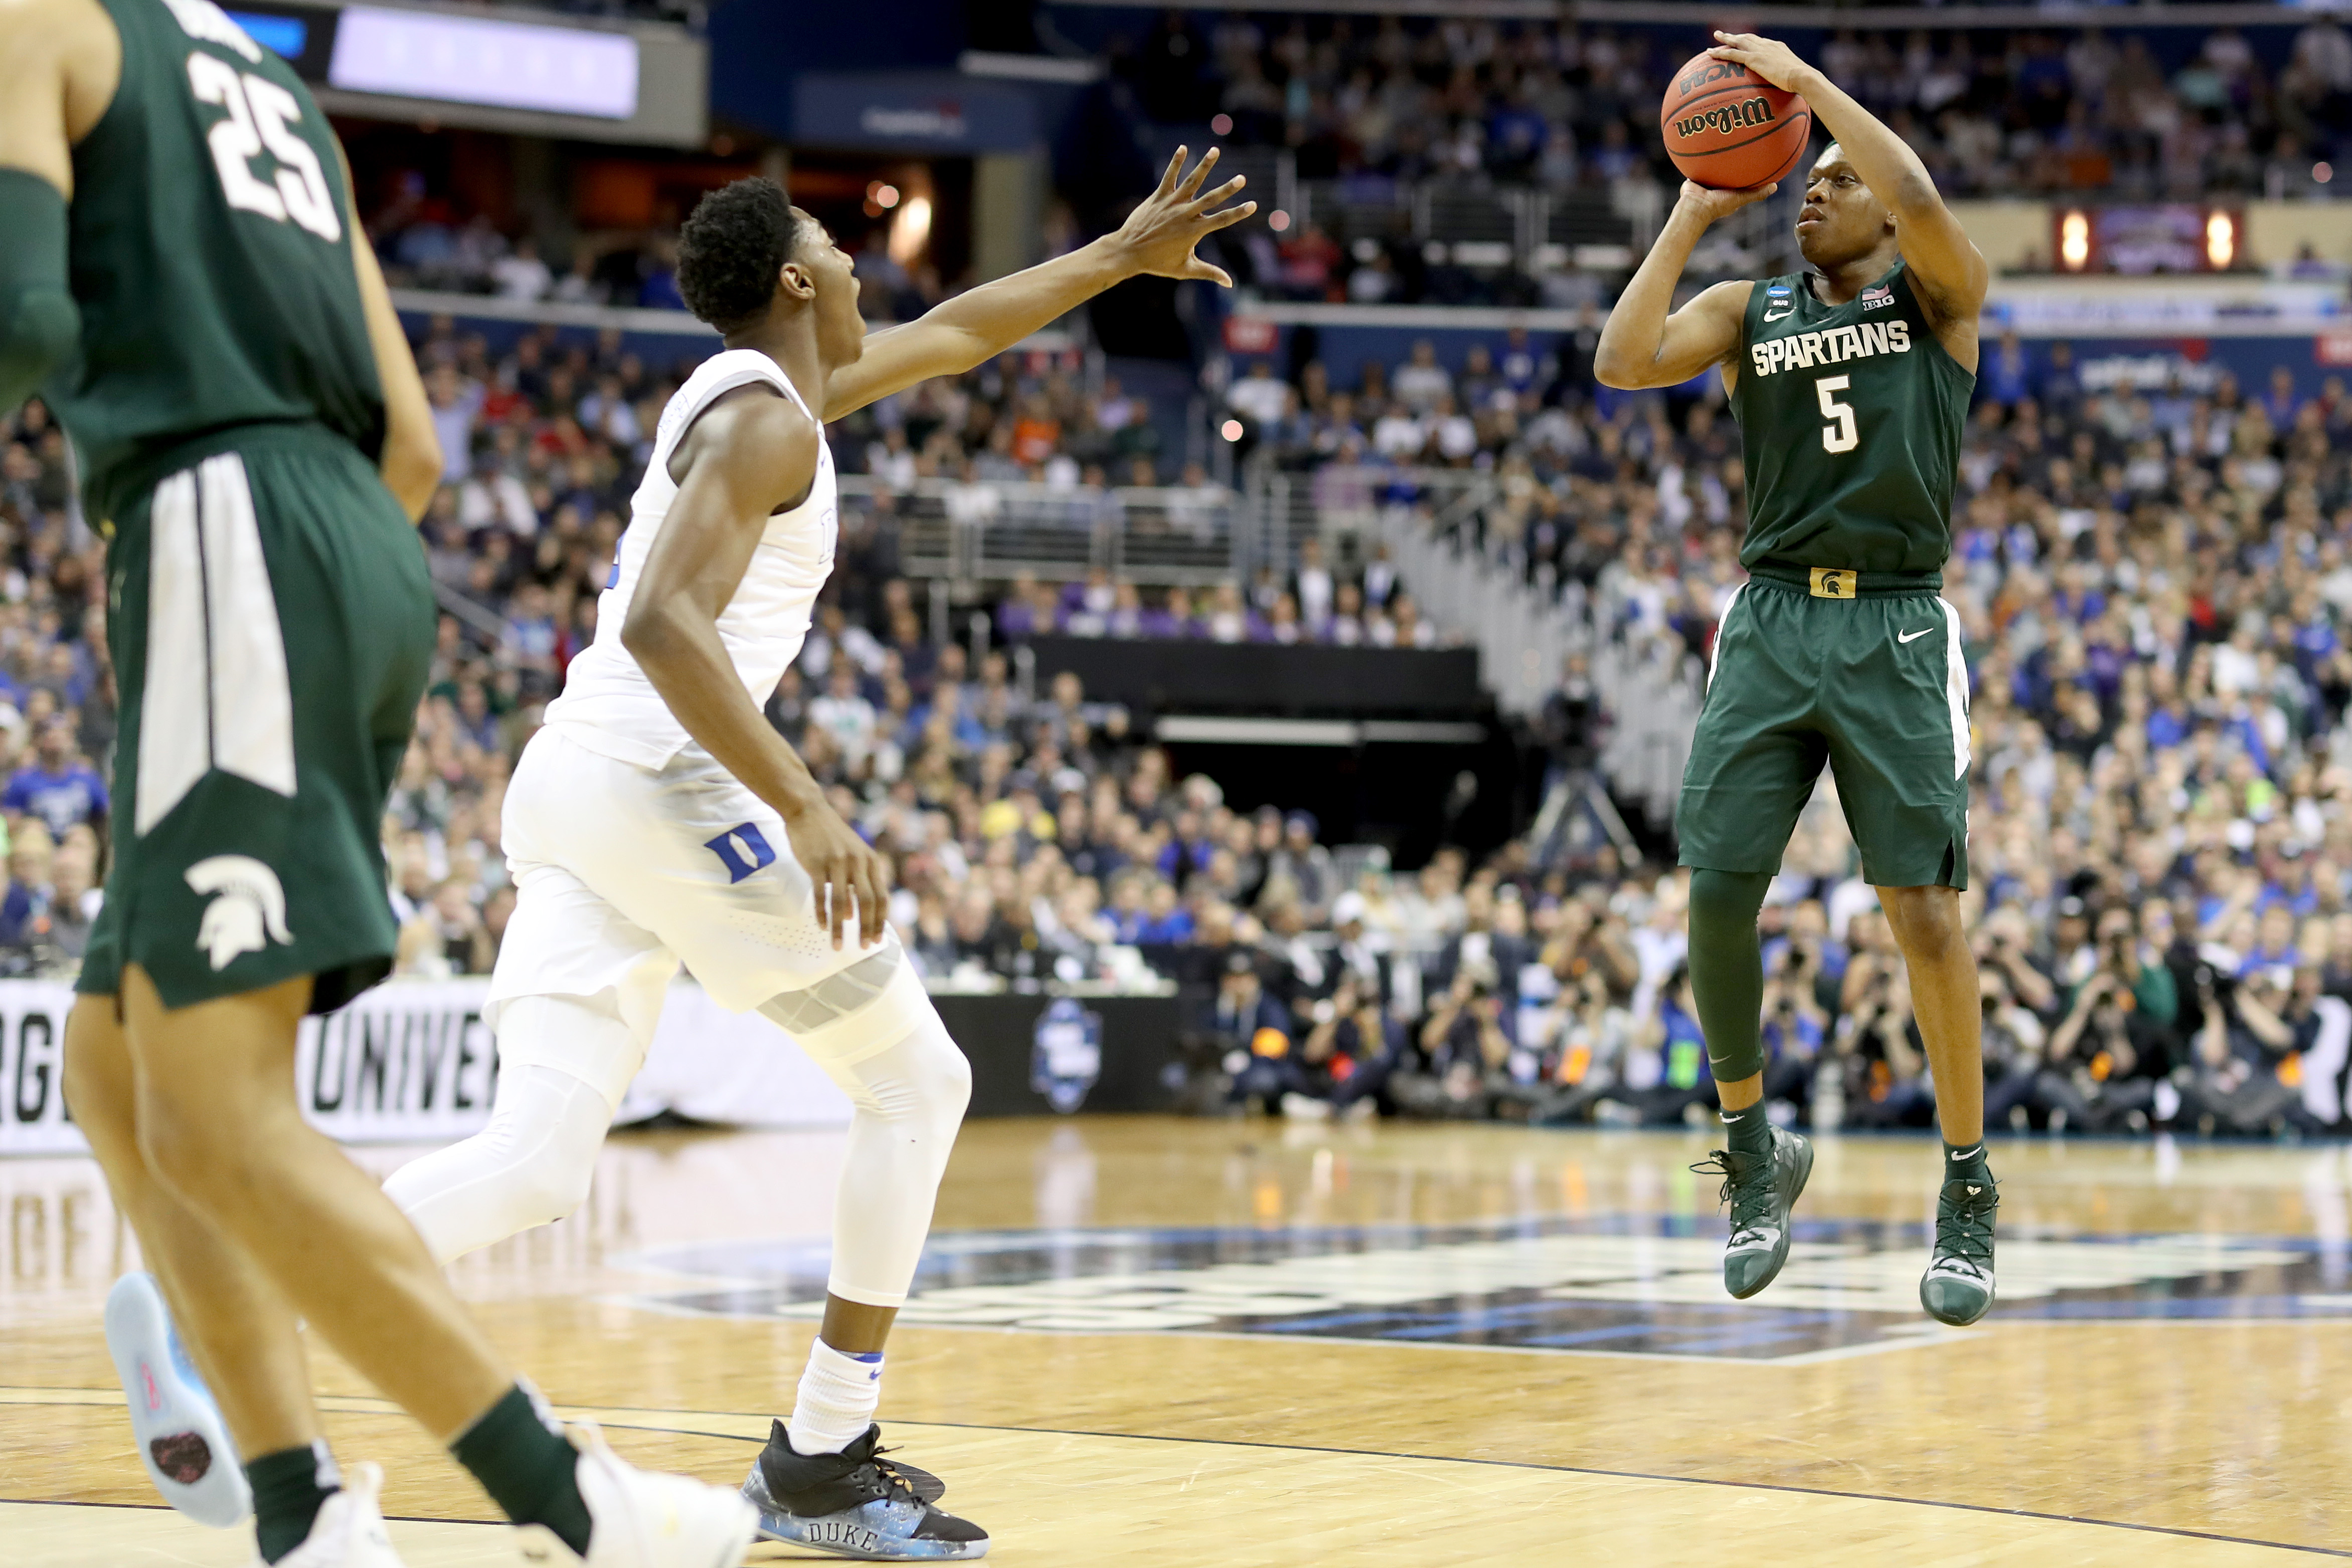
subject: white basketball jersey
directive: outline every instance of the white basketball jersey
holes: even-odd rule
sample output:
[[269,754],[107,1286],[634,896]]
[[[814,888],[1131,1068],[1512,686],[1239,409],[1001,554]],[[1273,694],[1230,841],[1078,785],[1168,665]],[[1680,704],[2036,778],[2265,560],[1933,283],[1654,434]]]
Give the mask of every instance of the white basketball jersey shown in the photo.
[[[668,470],[674,448],[698,416],[722,394],[754,382],[769,384],[809,413],[798,391],[772,359],[755,350],[729,350],[703,363],[665,407],[609,585],[600,597],[594,642],[570,664],[565,689],[546,710],[546,720],[588,750],[654,771],[694,744],[622,642],[622,631],[643,566],[678,490]],[[835,475],[829,448],[821,441],[815,478],[803,502],[770,518],[737,591],[715,624],[751,700],[764,706],[811,627],[814,605],[833,567],[838,526]]]

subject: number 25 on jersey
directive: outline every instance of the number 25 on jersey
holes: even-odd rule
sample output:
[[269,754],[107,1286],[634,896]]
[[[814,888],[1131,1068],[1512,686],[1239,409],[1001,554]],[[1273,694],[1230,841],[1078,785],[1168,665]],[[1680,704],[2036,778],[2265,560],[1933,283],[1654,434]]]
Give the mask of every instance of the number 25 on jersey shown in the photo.
[[1851,376],[1842,374],[1816,378],[1816,390],[1821,410],[1826,422],[1821,433],[1823,448],[1830,453],[1843,453],[1853,450],[1859,443],[1853,406],[1838,399],[1832,395],[1850,389]]
[[[195,100],[227,110],[206,136],[228,205],[281,222],[289,221],[331,243],[341,238],[341,221],[315,152],[292,128],[302,113],[299,101],[282,87],[259,75],[240,72],[219,58],[198,50],[188,57],[187,73]],[[257,174],[253,163],[267,151],[277,165],[273,181]]]

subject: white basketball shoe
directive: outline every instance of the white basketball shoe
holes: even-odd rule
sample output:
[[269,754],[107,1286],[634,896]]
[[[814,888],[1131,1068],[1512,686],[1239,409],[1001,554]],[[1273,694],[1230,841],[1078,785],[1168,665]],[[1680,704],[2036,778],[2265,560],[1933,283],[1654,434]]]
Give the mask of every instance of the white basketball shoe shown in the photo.
[[[383,1469],[373,1462],[362,1462],[345,1474],[341,1489],[327,1497],[303,1542],[277,1563],[275,1568],[404,1568],[390,1542],[380,1505]],[[253,1568],[262,1568],[262,1562],[257,1553]]]
[[250,1487],[219,1410],[181,1342],[163,1295],[152,1275],[135,1271],[121,1278],[110,1289],[104,1310],[105,1338],[128,1403],[140,1458],[158,1492],[176,1510],[199,1523],[217,1530],[234,1527],[252,1513]]
[[580,1452],[577,1480],[592,1522],[590,1547],[584,1560],[542,1525],[527,1525],[520,1531],[522,1556],[536,1564],[582,1564],[583,1568],[738,1568],[757,1531],[757,1510],[736,1491],[679,1476],[637,1469],[616,1458],[593,1423],[577,1423],[568,1432]]

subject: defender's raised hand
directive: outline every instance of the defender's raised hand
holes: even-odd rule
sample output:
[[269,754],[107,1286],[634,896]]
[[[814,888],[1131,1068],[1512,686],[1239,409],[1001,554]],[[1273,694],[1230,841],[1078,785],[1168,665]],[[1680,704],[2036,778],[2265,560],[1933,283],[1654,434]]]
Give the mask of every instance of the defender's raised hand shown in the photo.
[[1218,156],[1213,149],[1186,174],[1186,151],[1180,148],[1155,191],[1135,208],[1120,229],[1042,264],[991,281],[945,300],[915,321],[866,335],[860,358],[829,373],[822,416],[833,421],[921,380],[961,373],[1003,351],[1087,300],[1138,274],[1202,279],[1230,288],[1228,274],[1193,254],[1201,239],[1255,213],[1255,202],[1213,210],[1243,188],[1238,177],[1202,195],[1202,188]]
[[1193,254],[1196,245],[1208,235],[1253,215],[1257,204],[1246,201],[1214,212],[1210,209],[1237,195],[1246,181],[1238,175],[1203,195],[1199,192],[1221,153],[1213,147],[1187,174],[1182,169],[1190,149],[1180,146],[1153,194],[1136,207],[1112,239],[1136,273],[1179,279],[1199,279],[1232,287],[1228,273]]

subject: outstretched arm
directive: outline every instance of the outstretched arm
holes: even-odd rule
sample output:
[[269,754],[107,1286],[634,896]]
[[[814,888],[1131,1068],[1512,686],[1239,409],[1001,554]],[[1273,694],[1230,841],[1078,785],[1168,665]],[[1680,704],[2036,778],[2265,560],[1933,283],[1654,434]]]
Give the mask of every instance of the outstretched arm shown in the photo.
[[1121,229],[1063,257],[986,284],[942,303],[912,322],[868,335],[861,359],[835,372],[828,383],[823,417],[829,422],[922,380],[968,371],[1115,284],[1139,275],[1205,279],[1230,288],[1229,275],[1192,253],[1201,239],[1255,213],[1254,201],[1212,212],[1244,186],[1238,176],[1202,195],[1200,190],[1220,153],[1213,147],[1186,175],[1182,167],[1188,150],[1180,146],[1156,190],[1130,214]]
[[1606,320],[1595,352],[1594,374],[1605,385],[1626,390],[1679,384],[1739,353],[1743,321],[1753,285],[1747,280],[1717,284],[1669,315],[1675,288],[1693,249],[1712,222],[1774,192],[1776,184],[1742,191],[1716,190],[1685,181],[1674,211]]
[[1749,34],[1717,33],[1711,57],[1742,65],[1772,85],[1801,95],[1867,186],[1895,215],[1897,241],[1913,282],[1940,323],[1975,322],[1989,289],[1989,268],[1982,256],[1942,199],[1916,152],[1818,69],[1801,60],[1785,44]]

